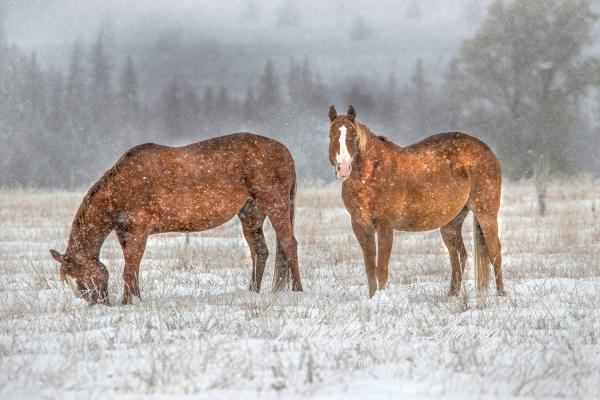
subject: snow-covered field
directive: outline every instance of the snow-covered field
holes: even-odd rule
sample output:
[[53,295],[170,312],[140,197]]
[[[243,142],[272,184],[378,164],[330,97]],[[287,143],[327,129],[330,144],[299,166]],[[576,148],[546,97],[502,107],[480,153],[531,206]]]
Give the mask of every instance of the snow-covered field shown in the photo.
[[[161,398],[310,398],[333,399],[364,398],[463,398],[522,397],[600,398],[600,183],[591,181],[576,183],[556,183],[550,186],[548,216],[536,216],[534,190],[527,184],[505,184],[501,219],[507,298],[475,297],[470,261],[462,296],[446,298],[450,273],[449,259],[438,231],[418,234],[396,233],[390,271],[390,288],[369,301],[360,250],[351,231],[349,218],[340,201],[339,187],[300,187],[296,227],[305,293],[270,293],[274,258],[272,250],[261,294],[248,293],[251,261],[237,219],[213,231],[191,235],[188,245],[183,234],[152,236],[142,264],[141,286],[143,301],[130,306],[87,306],[58,280],[58,266],[49,255],[48,248],[64,250],[71,221],[83,193],[18,191],[0,192],[0,398]],[[117,298],[122,290],[122,255],[113,234],[101,253],[111,273],[110,293]],[[471,249],[470,217],[464,227],[466,245]],[[274,236],[268,227],[268,244],[273,250]]]

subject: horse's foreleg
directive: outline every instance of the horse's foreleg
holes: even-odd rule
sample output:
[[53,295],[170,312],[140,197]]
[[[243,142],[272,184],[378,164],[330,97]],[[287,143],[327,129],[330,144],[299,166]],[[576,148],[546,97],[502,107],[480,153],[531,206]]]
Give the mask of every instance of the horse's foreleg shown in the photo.
[[125,263],[123,275],[124,285],[122,304],[130,304],[134,295],[141,299],[139,285],[139,270],[141,261],[145,248],[148,235],[146,232],[138,232],[131,230],[117,229],[117,236],[123,250]]
[[388,277],[388,268],[393,242],[393,229],[388,227],[377,227],[377,261],[376,272],[379,290],[382,290],[386,288]]
[[375,266],[376,268],[375,260],[377,252],[375,238],[375,231],[372,227],[359,225],[355,220],[352,220],[352,226],[356,237],[362,249],[363,253],[366,273],[368,281],[369,291],[369,297],[372,297],[377,289],[377,280]]

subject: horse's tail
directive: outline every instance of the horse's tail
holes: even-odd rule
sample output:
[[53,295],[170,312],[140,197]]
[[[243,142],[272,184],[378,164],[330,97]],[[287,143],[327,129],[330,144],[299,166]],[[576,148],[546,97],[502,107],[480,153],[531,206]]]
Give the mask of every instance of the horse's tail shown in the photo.
[[294,235],[294,223],[295,203],[295,199],[297,187],[297,183],[295,175],[294,178],[292,186],[290,193],[290,215],[291,223],[292,235]]
[[[291,274],[283,249],[279,240],[277,240],[276,251],[276,257],[273,290],[275,292],[281,291],[285,288],[290,286]],[[294,224],[295,202],[297,183],[295,175],[290,192],[290,215],[292,234],[294,234]]]
[[474,214],[473,219],[474,250],[474,258],[475,262],[474,264],[475,282],[478,293],[482,293],[489,287],[489,281],[491,261],[481,228],[476,216]]

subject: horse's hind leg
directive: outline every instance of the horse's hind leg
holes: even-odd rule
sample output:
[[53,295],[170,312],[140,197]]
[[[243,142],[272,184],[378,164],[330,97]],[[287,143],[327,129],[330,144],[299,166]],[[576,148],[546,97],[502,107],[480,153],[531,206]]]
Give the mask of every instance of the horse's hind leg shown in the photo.
[[276,234],[277,240],[280,244],[288,266],[291,273],[293,291],[303,291],[301,281],[298,262],[297,241],[293,234],[292,217],[292,207],[289,194],[285,194],[276,200],[270,202],[270,199],[262,198],[259,202],[259,207],[265,211],[271,223]]
[[469,209],[465,206],[454,219],[444,226],[440,228],[441,235],[449,253],[452,271],[449,296],[455,296],[459,294],[464,270],[467,258],[467,254],[463,240],[462,233],[462,226],[465,219],[468,214]]
[[485,193],[485,195],[475,196],[471,196],[472,200],[470,200],[469,206],[474,213],[481,230],[489,259],[494,268],[497,294],[501,296],[507,295],[503,285],[502,268],[501,243],[499,238],[498,219],[498,214],[500,199],[500,189],[494,190],[487,188],[487,191],[479,190],[478,193]]
[[124,288],[122,304],[130,304],[134,295],[141,299],[139,284],[139,272],[141,260],[144,252],[148,236],[147,232],[133,229],[128,230],[123,227],[118,227],[116,231],[118,239],[124,254],[125,265],[123,274]]
[[497,295],[505,297],[506,293],[504,286],[502,272],[502,266],[501,243],[499,238],[497,216],[491,216],[483,212],[479,213],[475,212],[475,216],[479,224],[484,237],[485,245],[490,261],[494,268],[495,279]]
[[250,287],[251,291],[259,292],[266,263],[269,253],[265,240],[263,230],[263,223],[266,216],[253,202],[248,201],[244,207],[239,211],[238,216],[240,219],[244,236],[249,246],[252,259],[252,263],[253,267],[251,276]]

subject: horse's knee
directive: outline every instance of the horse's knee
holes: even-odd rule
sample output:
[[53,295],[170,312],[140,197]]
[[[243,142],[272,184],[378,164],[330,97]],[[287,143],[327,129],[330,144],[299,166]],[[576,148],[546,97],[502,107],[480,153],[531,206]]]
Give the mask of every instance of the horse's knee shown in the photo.
[[257,258],[266,260],[267,259],[269,255],[269,251],[268,248],[265,243],[260,243],[260,241],[256,248],[256,254]]
[[282,239],[278,239],[281,245],[285,252],[290,251],[288,250],[293,250],[297,249],[298,242],[294,236],[293,236],[286,238]]

